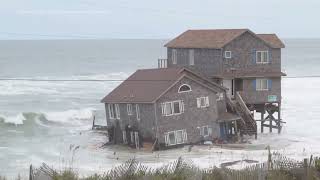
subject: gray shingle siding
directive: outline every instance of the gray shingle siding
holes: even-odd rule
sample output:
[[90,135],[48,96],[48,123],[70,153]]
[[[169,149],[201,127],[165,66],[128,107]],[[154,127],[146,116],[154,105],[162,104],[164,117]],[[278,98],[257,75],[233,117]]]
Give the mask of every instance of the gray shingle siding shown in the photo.
[[[137,120],[136,108],[136,104],[132,103],[132,115],[128,115],[127,108],[127,104],[123,103],[119,104],[120,114],[120,119],[119,121],[121,130],[125,130],[126,125],[129,125],[138,129],[143,137],[148,139],[155,138],[155,133],[154,129],[155,123],[154,104],[137,104],[139,105],[140,113],[140,120],[141,121]],[[109,125],[114,125],[115,121],[114,119],[110,119],[109,114],[108,106],[109,105],[105,104],[106,109],[107,123]]]
[[191,49],[181,49],[183,48],[176,49],[177,51],[177,64],[172,64],[172,48],[167,48],[168,62],[168,67],[188,67],[189,69],[194,70],[199,73],[206,76],[211,76],[215,73],[220,73],[221,68],[222,64],[222,57],[221,50],[217,49],[193,49],[194,51],[194,65],[189,66],[189,50]]
[[[183,79],[162,96],[157,102],[157,115],[159,130],[159,142],[164,144],[164,133],[176,130],[186,129],[188,137],[188,143],[192,143],[200,141],[201,137],[200,135],[200,131],[198,127],[207,125],[213,127],[213,133],[212,137],[219,137],[219,130],[218,125],[216,121],[218,117],[217,100],[216,102],[217,97],[215,93],[210,90],[187,78],[183,78]],[[161,103],[183,99],[184,103],[185,109],[184,113],[178,115],[168,116],[162,116]],[[197,103],[196,98],[208,96],[210,100],[210,106],[206,108],[197,108]],[[188,84],[192,87],[192,92],[178,93],[178,88],[183,84]]]
[[[227,72],[230,71],[230,68],[235,68],[235,70],[239,72],[262,71],[270,70],[271,71],[281,71],[281,49],[277,49],[271,48],[263,41],[255,37],[251,34],[247,32],[237,38],[228,44],[223,48],[223,52],[226,51],[232,51],[232,59],[227,59],[223,57],[223,72]],[[253,57],[255,55],[255,51],[271,51],[270,63],[266,64],[258,64],[254,62]]]
[[271,95],[276,95],[277,97],[277,101],[281,102],[281,78],[280,77],[276,78],[267,78],[272,81],[272,84],[270,89],[265,91],[258,91],[255,89],[253,81],[255,80],[254,78],[244,79],[243,82],[243,90],[241,93],[241,95],[244,101],[248,104],[255,104],[264,103],[268,101],[268,96]]
[[[194,49],[194,65],[189,66],[189,49],[177,48],[177,64],[172,64],[172,48],[167,48],[168,62],[168,67],[174,67],[178,66],[187,67],[194,71],[206,76],[209,77],[219,74],[223,77],[224,73],[229,74],[232,72],[244,73],[248,75],[252,74],[254,76],[258,72],[281,72],[281,48],[272,48],[262,40],[247,32],[232,41],[223,48],[221,49]],[[243,80],[243,84],[236,84],[237,89],[244,96],[243,98],[248,104],[261,103],[267,102],[268,95],[277,95],[279,103],[281,100],[281,76],[276,78],[268,78],[272,80],[272,87],[270,91],[257,92],[253,90],[252,79],[244,78],[239,78]],[[255,51],[269,51],[269,63],[265,64],[257,64],[254,60],[253,56],[256,56]],[[224,51],[232,51],[232,58],[228,59],[224,57]],[[215,82],[221,83],[221,80],[215,78]]]

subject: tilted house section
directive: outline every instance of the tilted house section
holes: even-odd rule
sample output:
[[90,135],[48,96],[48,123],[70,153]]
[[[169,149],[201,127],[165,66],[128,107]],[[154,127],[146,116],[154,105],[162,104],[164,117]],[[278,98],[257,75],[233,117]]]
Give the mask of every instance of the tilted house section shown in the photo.
[[140,148],[144,142],[149,142],[163,146],[172,146],[182,144],[196,143],[205,140],[211,140],[215,138],[225,138],[233,133],[239,134],[234,124],[241,120],[239,116],[233,113],[227,112],[226,103],[226,88],[223,87],[185,68],[164,68],[160,69],[148,69],[138,70],[105,97],[102,101],[105,105],[107,117],[107,123],[109,127],[109,135],[112,142],[133,145]]
[[[215,30],[188,30],[166,44],[167,50],[167,59],[165,63],[159,61],[159,68],[172,67],[186,67],[208,78],[217,83],[222,85],[228,89],[227,94],[233,103],[244,104],[248,107],[242,106],[246,114],[253,113],[254,110],[261,113],[261,121],[262,131],[265,126],[269,127],[271,132],[273,127],[277,127],[279,133],[281,129],[280,125],[281,121],[280,115],[281,99],[281,77],[286,75],[281,72],[281,48],[285,47],[279,38],[274,34],[256,34],[248,29],[219,29]],[[278,119],[273,116],[276,111],[278,114]],[[269,125],[263,124],[267,121],[271,122]],[[277,125],[272,125],[273,120]],[[267,112],[268,116],[264,117]],[[248,108],[252,112],[248,112]]]

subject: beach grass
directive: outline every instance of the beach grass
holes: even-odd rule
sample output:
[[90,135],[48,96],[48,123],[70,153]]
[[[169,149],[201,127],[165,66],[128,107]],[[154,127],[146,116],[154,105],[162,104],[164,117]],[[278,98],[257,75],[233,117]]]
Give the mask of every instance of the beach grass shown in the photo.
[[[142,164],[135,159],[131,159],[121,165],[114,168],[102,174],[94,174],[90,176],[82,177],[76,170],[69,168],[59,171],[49,167],[48,165],[44,164],[40,167],[32,170],[31,180],[49,179],[56,180],[112,180],[116,179],[127,180],[150,180],[148,179],[157,180],[201,180],[256,180],[260,179],[267,180],[290,180],[294,179],[299,180],[313,180],[320,179],[320,162],[319,158],[313,158],[312,156],[308,159],[304,159],[300,161],[290,159],[278,153],[273,153],[265,163],[256,163],[241,169],[234,169],[226,167],[213,167],[205,169],[200,168],[191,161],[180,157],[175,161],[167,164],[158,168],[152,168]],[[0,180],[8,180],[4,177],[0,176]],[[17,179],[21,179],[19,176]]]

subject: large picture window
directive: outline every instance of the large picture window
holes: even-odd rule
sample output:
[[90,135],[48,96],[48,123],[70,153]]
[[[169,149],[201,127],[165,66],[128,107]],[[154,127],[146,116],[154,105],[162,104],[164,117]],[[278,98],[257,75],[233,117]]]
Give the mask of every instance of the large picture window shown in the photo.
[[162,115],[167,116],[176,115],[180,114],[184,112],[184,104],[182,100],[177,100],[179,101],[166,102],[161,104],[162,108]]
[[269,63],[269,55],[268,51],[257,51],[256,54],[256,63],[259,64],[264,64]]

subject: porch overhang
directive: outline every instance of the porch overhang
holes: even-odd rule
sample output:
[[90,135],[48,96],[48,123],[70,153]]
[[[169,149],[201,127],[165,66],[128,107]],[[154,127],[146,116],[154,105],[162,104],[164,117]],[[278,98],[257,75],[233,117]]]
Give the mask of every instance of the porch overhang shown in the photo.
[[227,112],[224,112],[220,114],[219,115],[217,122],[229,122],[234,121],[241,120],[241,117],[236,114]]

